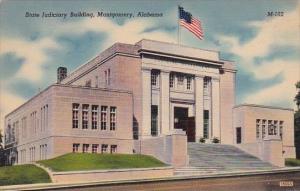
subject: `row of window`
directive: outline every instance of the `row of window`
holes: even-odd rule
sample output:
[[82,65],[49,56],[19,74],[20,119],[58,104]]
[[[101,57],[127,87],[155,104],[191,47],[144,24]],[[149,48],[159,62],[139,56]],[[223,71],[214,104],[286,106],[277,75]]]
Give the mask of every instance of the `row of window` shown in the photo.
[[[107,86],[111,84],[111,73],[110,69],[108,69],[104,71],[105,81],[105,86]],[[92,81],[93,80],[89,79],[85,81],[85,86],[87,87],[91,87],[92,85]],[[95,76],[95,87],[98,88],[99,84],[99,77],[97,76]]]
[[[266,134],[266,133],[269,135],[279,135],[281,138],[282,140],[283,132],[283,127],[284,121],[274,120],[260,119],[256,119],[256,137],[257,139],[261,139],[265,138]],[[267,129],[267,132],[266,131]]]
[[[5,138],[5,142],[8,143],[19,141],[20,138],[24,139],[27,138],[27,130],[28,132],[27,125],[27,117],[25,116],[21,118],[21,122],[20,123],[18,119],[12,123],[12,128],[11,126],[11,122],[9,119],[8,124],[6,130]],[[40,114],[40,118],[38,118],[38,112],[36,111],[31,112],[29,118],[29,135],[36,135],[39,130],[42,132],[46,130],[48,122],[48,105],[43,105],[45,106],[41,107]]]
[[[42,144],[41,146],[40,144],[39,156],[39,160],[43,160],[47,159],[47,144]],[[29,148],[29,162],[33,162],[36,161],[36,148],[37,147],[33,146]],[[22,149],[18,154],[19,162],[21,163],[25,163],[27,161],[26,158],[26,149]]]
[[[108,115],[108,107],[109,109],[109,126],[111,131],[117,130],[116,129],[116,124],[117,120],[116,117],[117,107],[113,106],[107,107],[109,106],[105,106],[91,105],[91,125],[93,126],[90,128],[95,130],[99,128],[99,112],[100,114],[100,129],[105,131],[108,127],[108,119],[107,121]],[[89,127],[89,113],[90,113],[89,109],[90,105],[86,104],[82,104],[81,110],[82,118],[81,116],[82,122],[82,129],[88,129]],[[79,128],[79,116],[80,104],[78,103],[73,103],[72,115],[72,127],[75,128]],[[100,107],[100,112],[99,110]]]
[[[177,73],[170,73],[169,80],[169,86],[171,89],[188,90],[192,90],[193,88],[193,83],[194,79],[192,76],[188,75],[181,74]],[[151,83],[152,87],[159,87],[159,71],[154,70],[152,71],[151,72]],[[204,77],[204,82],[203,86],[204,90],[204,95],[208,95],[210,94],[211,78],[209,77]]]
[[[117,151],[117,145],[110,145],[110,148],[108,144],[100,144],[102,145],[96,144],[91,144],[91,151],[90,148],[90,144],[82,144],[82,150],[80,149],[80,145],[79,143],[75,143],[74,142],[72,151],[75,153],[82,151],[82,153],[86,153],[90,152],[95,153],[108,153],[108,152],[112,153],[116,153]],[[98,147],[101,146],[101,148]],[[99,150],[100,149],[102,150]]]

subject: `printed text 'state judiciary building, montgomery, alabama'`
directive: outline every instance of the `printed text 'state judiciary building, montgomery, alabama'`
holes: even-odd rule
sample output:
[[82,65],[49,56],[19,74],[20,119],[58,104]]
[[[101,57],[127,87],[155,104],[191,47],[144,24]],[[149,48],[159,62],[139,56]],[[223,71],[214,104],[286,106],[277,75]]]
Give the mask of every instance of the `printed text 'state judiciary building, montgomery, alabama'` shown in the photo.
[[289,109],[247,104],[235,106],[235,77],[237,72],[233,62],[219,59],[219,52],[199,49],[173,44],[149,40],[142,40],[133,45],[129,44],[117,43],[67,76],[67,69],[62,67],[58,69],[58,82],[50,86],[13,111],[5,117],[5,148],[10,151],[7,160],[12,163],[24,164],[39,160],[47,159],[72,152],[141,153],[151,155],[169,164],[176,166],[183,166],[188,165],[187,142],[198,142],[201,138],[206,139],[205,144],[211,143],[214,138],[220,140],[220,144],[231,144],[263,160],[278,166],[283,166],[283,158],[295,158],[293,115],[293,110]]

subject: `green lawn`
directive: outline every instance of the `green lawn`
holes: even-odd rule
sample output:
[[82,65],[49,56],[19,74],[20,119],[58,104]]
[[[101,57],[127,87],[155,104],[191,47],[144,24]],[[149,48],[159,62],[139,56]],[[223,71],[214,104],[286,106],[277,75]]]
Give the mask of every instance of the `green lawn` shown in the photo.
[[300,159],[294,159],[288,158],[290,159],[285,159],[285,165],[288,166],[300,166]]
[[0,167],[0,186],[7,185],[23,184],[40,183],[47,183],[51,182],[50,178],[47,172],[40,168],[33,165],[27,164],[29,165],[24,165],[10,166]]
[[51,159],[47,160],[39,161],[38,162],[50,168],[54,171],[69,171],[84,170],[107,169],[137,168],[158,167],[166,166],[167,165],[151,156],[132,154],[103,154],[81,153],[72,153],[64,155]]

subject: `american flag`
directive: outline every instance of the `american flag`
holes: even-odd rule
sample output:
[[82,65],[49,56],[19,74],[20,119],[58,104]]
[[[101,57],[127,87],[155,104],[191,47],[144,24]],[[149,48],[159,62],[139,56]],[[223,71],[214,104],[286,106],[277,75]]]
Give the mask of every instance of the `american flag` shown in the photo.
[[179,13],[180,25],[183,26],[191,32],[200,39],[202,40],[204,36],[203,31],[201,25],[201,21],[193,17],[192,18],[192,14],[186,11],[184,11],[183,7],[180,7],[179,5]]

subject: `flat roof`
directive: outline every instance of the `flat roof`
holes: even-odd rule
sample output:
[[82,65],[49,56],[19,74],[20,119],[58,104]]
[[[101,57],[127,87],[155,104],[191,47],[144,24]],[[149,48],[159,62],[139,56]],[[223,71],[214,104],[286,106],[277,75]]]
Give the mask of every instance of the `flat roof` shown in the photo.
[[275,106],[258,105],[256,104],[250,104],[244,103],[246,104],[240,104],[233,107],[233,108],[246,107],[256,107],[263,108],[274,109],[285,110],[294,111],[294,109],[281,107]]

